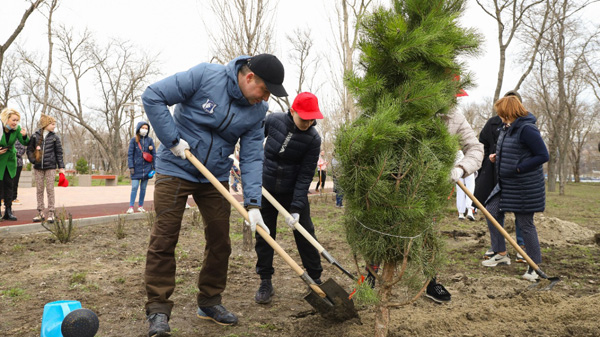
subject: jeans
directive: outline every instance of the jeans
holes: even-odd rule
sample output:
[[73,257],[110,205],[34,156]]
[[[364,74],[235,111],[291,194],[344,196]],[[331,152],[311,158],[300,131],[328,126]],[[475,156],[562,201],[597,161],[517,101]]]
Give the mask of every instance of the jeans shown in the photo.
[[[514,213],[516,227],[520,229],[520,233],[524,241],[525,251],[536,264],[542,263],[541,251],[536,228],[533,219],[534,213]],[[488,219],[487,221],[491,240],[492,250],[495,252],[501,252],[506,251],[506,245],[504,237]],[[487,203],[486,208],[491,215],[495,218],[500,225],[504,226],[505,213],[499,210],[500,195],[499,194],[495,196]]]
[[145,197],[146,189],[148,182],[147,178],[146,180],[132,180],[132,187],[130,199],[130,207],[134,206],[137,193],[138,187],[140,187],[140,192],[139,197],[138,206],[141,207],[143,206]]

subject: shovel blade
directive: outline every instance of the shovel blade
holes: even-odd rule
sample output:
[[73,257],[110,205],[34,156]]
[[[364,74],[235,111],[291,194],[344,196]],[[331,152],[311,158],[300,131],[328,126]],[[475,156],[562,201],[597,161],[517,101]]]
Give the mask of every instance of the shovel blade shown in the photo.
[[329,279],[319,286],[327,296],[325,298],[321,297],[312,290],[303,298],[323,317],[331,321],[341,322],[358,317],[358,313],[355,308],[353,301],[349,299],[349,294],[339,285],[333,279]]

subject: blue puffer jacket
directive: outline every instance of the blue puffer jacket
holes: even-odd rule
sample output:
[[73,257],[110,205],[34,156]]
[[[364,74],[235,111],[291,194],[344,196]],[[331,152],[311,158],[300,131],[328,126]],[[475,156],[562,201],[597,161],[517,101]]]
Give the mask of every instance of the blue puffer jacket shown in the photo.
[[[157,152],[156,169],[158,173],[178,177],[189,181],[207,183],[208,181],[189,161],[175,156],[168,149],[178,144],[180,137],[188,142],[193,155],[198,158],[219,181],[227,182],[233,160],[227,157],[232,154],[236,143],[240,141],[240,167],[242,174],[245,206],[260,206],[262,179],[262,149],[264,121],[268,105],[265,101],[251,105],[243,95],[239,87],[237,78],[238,70],[250,56],[242,56],[233,60],[226,66],[216,64],[202,63],[186,71],[175,74],[149,86],[142,95],[142,100],[145,110],[158,138],[162,144]],[[172,116],[169,111],[168,106],[176,105]]]
[[265,135],[267,139],[264,150],[265,158],[263,169],[263,185],[269,192],[278,194],[285,193],[294,194],[290,208],[290,213],[298,213],[308,205],[307,193],[315,171],[320,151],[321,139],[315,127],[316,122],[305,131],[298,130],[289,111],[288,113],[275,113],[267,116],[265,126]]
[[[130,140],[128,152],[128,167],[134,169],[134,173],[131,177],[131,179],[138,180],[145,180],[149,179],[148,174],[154,167],[156,155],[156,151],[152,137],[146,136],[140,136],[140,145],[143,151],[152,154],[153,158],[153,162],[148,162],[143,159],[142,152],[136,141],[136,137],[134,137]],[[136,135],[139,135],[140,128],[144,125],[148,125],[148,132],[150,132],[150,126],[147,122],[141,121],[136,125]],[[152,150],[148,149],[151,145]]]
[[536,119],[530,112],[527,116],[517,118],[507,130],[503,128],[499,135],[496,150],[496,166],[498,174],[498,183],[492,192],[488,200],[500,192],[500,211],[522,213],[544,212],[545,206],[545,183],[542,163],[529,168],[528,162],[535,161],[541,162],[547,161],[548,155],[542,140],[543,149],[538,149],[538,152],[545,152],[541,161],[535,155],[531,148],[533,144],[524,144],[521,135],[526,128],[531,128],[541,140],[538,129],[535,125]]

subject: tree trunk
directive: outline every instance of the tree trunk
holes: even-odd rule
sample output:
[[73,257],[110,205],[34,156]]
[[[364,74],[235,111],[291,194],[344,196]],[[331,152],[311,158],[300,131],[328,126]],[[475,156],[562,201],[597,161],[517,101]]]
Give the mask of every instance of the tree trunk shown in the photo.
[[547,176],[548,188],[548,192],[556,192],[557,160],[556,156],[557,150],[556,152],[556,147],[553,140],[550,140],[548,148],[549,152],[549,156]]
[[251,228],[249,226],[245,225],[244,221],[242,221],[243,245],[243,250],[248,251],[252,251],[253,247],[253,240]]
[[382,276],[383,279],[379,293],[380,302],[376,312],[375,321],[375,337],[386,337],[389,331],[390,311],[388,305],[391,301],[392,297],[392,284],[396,269],[396,265],[391,263],[385,263],[383,267]]

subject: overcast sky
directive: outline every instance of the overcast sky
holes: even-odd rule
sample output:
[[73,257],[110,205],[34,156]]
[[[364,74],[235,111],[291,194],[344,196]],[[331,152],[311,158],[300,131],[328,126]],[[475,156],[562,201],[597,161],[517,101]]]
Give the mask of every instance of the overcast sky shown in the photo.
[[[112,36],[129,40],[152,53],[160,53],[162,77],[187,69],[199,63],[210,60],[209,38],[203,21],[210,23],[213,19],[207,8],[208,0],[179,0],[175,1],[153,0],[61,0],[61,6],[55,17],[55,22],[60,22],[81,30],[87,27],[99,38],[105,40]],[[289,47],[285,36],[297,28],[311,27],[316,48],[328,58],[336,60],[335,49],[331,46],[334,41],[331,35],[330,18],[334,16],[332,10],[333,0],[280,0],[276,17],[275,30],[277,36],[275,53],[282,61],[287,68],[285,85],[289,94],[293,92],[298,79],[293,67],[286,59]],[[467,10],[462,21],[464,26],[478,28],[486,37],[480,58],[468,60],[469,67],[475,74],[475,86],[467,91],[470,96],[461,98],[461,102],[477,102],[493,95],[497,76],[498,53],[495,22],[478,7],[474,0],[468,0]],[[44,53],[47,49],[44,18],[38,13],[33,13],[17,41],[28,50],[37,49]],[[24,0],[2,0],[0,15],[0,43],[4,43],[17,25],[27,5]],[[503,91],[510,90],[517,80],[508,71]],[[14,44],[9,50],[16,49]]]

